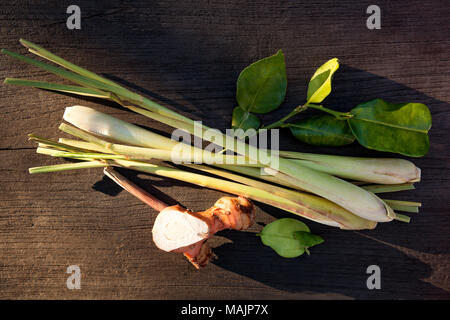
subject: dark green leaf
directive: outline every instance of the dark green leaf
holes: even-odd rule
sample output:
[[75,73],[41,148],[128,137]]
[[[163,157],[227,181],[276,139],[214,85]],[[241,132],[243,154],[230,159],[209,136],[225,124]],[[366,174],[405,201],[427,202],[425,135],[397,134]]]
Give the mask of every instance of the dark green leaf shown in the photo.
[[258,129],[260,125],[260,121],[258,117],[246,111],[239,107],[235,107],[233,111],[232,120],[232,128],[235,129],[241,128],[244,132],[245,131],[249,129]]
[[289,127],[293,135],[299,140],[309,144],[321,146],[340,146],[352,143],[355,139],[346,120],[339,120],[335,117],[330,115],[318,115],[320,116],[315,116],[301,120],[289,125]]
[[244,111],[256,113],[267,113],[274,110],[281,104],[285,97],[287,84],[286,71],[284,55],[280,49],[276,54],[258,61],[245,68],[240,74],[237,83],[237,90],[236,97],[239,105]]
[[428,132],[431,127],[431,115],[427,106],[420,103],[388,103],[379,98],[359,105],[351,111],[352,117],[348,121],[353,132],[359,143],[367,148],[382,151],[393,152],[409,156],[422,156],[426,154],[429,148],[429,143]]
[[[309,236],[302,233],[310,234],[310,230],[303,222],[289,218],[281,218],[265,226],[259,235],[264,245],[270,246],[273,249],[281,256],[287,258],[293,258],[302,255],[308,247],[321,243],[320,240],[322,238],[313,235]],[[299,235],[298,232],[302,232]]]
[[339,62],[337,58],[333,58],[325,63],[320,67],[316,71],[309,82],[307,94],[307,103],[320,103],[330,94],[331,90],[331,81],[334,73],[339,67]]

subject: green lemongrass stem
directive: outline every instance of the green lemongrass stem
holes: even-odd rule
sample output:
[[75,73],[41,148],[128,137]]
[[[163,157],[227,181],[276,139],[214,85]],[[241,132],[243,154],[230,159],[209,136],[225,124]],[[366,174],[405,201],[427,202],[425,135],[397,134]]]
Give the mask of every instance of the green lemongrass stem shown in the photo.
[[220,168],[235,172],[246,175],[251,177],[256,178],[287,187],[298,190],[303,191],[305,190],[299,188],[298,187],[278,178],[268,174],[264,174],[263,167],[247,167],[236,165],[232,165],[222,164],[217,166]]
[[[312,211],[305,212],[303,207],[292,201],[257,188],[233,182],[189,172],[183,170],[134,161],[122,160],[115,160],[112,162],[123,167],[154,174],[187,182],[201,186],[226,192],[238,195],[242,195],[254,200],[285,210],[315,221],[329,225],[337,226],[330,219]],[[366,220],[360,220],[365,222],[364,226],[352,227],[355,229],[370,229],[375,227],[376,223]]]
[[[80,162],[84,165],[72,164],[57,165],[31,168],[29,170],[31,174],[39,173],[95,167],[117,166],[157,175],[187,182],[197,185],[238,195],[243,195],[253,200],[261,202],[278,208],[317,222],[332,226],[340,226],[337,223],[320,215],[314,216],[307,216],[297,204],[281,197],[275,196],[263,190],[257,188],[223,180],[172,168],[135,161],[123,160],[117,160],[108,162],[90,161]],[[371,229],[375,227],[376,223],[369,221],[367,227]],[[361,229],[367,229],[364,227]]]
[[[216,166],[220,167],[220,168],[235,172],[256,178],[287,187],[293,189],[301,191],[306,191],[298,187],[285,181],[280,179],[277,177],[264,172],[264,168],[262,167],[259,168],[255,167],[247,167],[236,165],[221,164]],[[360,185],[358,181],[350,183],[358,185],[361,188],[365,189],[373,193],[383,193],[385,188],[391,190],[392,185],[385,185],[381,184],[371,185]],[[411,184],[402,184],[397,186],[396,190],[390,191],[390,192],[407,190],[411,189]]]
[[63,143],[56,142],[48,139],[37,136],[33,134],[29,134],[28,136],[30,141],[31,140],[37,142],[41,145],[56,148],[64,151],[77,152],[84,152],[89,151],[86,149],[77,147]]
[[[232,180],[262,189],[274,194],[282,196],[293,201],[302,203],[302,199],[308,199],[303,202],[305,203],[311,204],[310,197],[317,198],[317,196],[300,192],[269,184],[237,175],[229,172],[200,165],[187,165],[190,167]],[[389,200],[381,199],[393,209],[408,212],[418,212],[417,207],[421,205],[419,202],[415,202],[395,200]],[[341,217],[336,217],[336,212],[333,212],[330,218],[341,223],[345,224],[345,222],[349,217],[350,212],[346,211],[343,222]],[[217,166],[224,169],[232,168],[238,166],[228,166],[224,167],[221,165]],[[259,169],[252,168],[246,171],[254,171]],[[245,174],[246,170],[241,170],[241,172]],[[243,169],[248,169],[244,167]]]
[[24,39],[20,39],[19,42],[29,50],[30,52],[50,61],[55,63],[83,76],[97,80],[109,85],[116,86],[120,86],[112,81],[87,70],[69,62],[41,47],[31,42]]
[[[153,149],[114,144],[107,142],[81,130],[66,124],[61,124],[60,129],[65,132],[71,134],[88,141],[95,141],[95,143],[64,138],[60,138],[58,143],[42,138],[32,138],[30,137],[35,135],[29,135],[31,140],[43,141],[47,143],[42,145],[45,145],[73,152],[79,152],[94,151],[103,153],[124,154],[129,157],[139,159],[151,158],[146,152],[149,150],[154,151]],[[261,168],[257,167],[223,164],[217,164],[219,168],[240,173],[245,175],[281,185],[295,189],[299,188],[295,186],[268,174],[263,174]],[[414,187],[410,184],[403,184],[395,186],[394,191],[391,185],[374,185],[360,186],[365,188],[374,193],[393,192],[398,191],[409,190]],[[400,206],[420,206],[419,202],[400,201],[394,200],[389,200],[389,205],[395,201],[395,205]]]
[[384,201],[391,203],[393,205],[403,206],[408,207],[420,207],[423,205],[419,202],[408,201],[400,200],[393,200],[389,199]]
[[[60,127],[61,130],[65,132],[76,136],[87,141],[92,141],[95,143],[62,138],[58,140],[65,145],[81,149],[97,151],[97,152],[123,154],[136,159],[151,159],[152,157],[163,160],[161,155],[155,155],[158,151],[154,149],[145,148],[122,145],[110,143],[96,137],[88,133],[69,125],[63,123]],[[249,164],[249,166],[232,165],[225,162],[218,165],[220,168],[233,171],[270,182],[286,186],[291,188],[300,189],[294,185],[288,183],[269,174],[264,174],[261,172],[261,168],[250,166],[254,164]],[[398,191],[409,190],[415,188],[410,184],[401,184],[396,186],[386,185],[374,185],[360,186],[363,188],[374,193],[393,192]]]
[[[392,221],[395,217],[395,212],[389,206],[373,193],[368,190],[359,187],[350,183],[347,184],[355,187],[360,190],[363,190],[369,195],[375,199],[382,205],[384,206],[385,216],[378,214],[377,215],[373,214],[368,214],[364,208],[361,208],[362,212],[358,213],[359,216],[373,221],[382,222]],[[296,185],[297,177],[293,177],[288,175],[281,171],[274,170],[271,168],[267,167],[263,169],[268,173],[275,176],[280,178],[288,182],[288,183]],[[353,201],[356,201],[362,205],[361,200],[357,198],[353,197]],[[351,197],[352,195],[348,195]],[[354,197],[356,194],[353,195]]]
[[103,162],[99,161],[83,161],[85,162],[81,162],[62,164],[44,166],[29,168],[29,173],[31,174],[44,173],[61,171],[72,170],[92,168],[99,168],[104,167],[108,165]]
[[384,201],[388,204],[395,210],[409,212],[414,213],[418,213],[419,211],[419,207],[421,207],[421,203],[420,202],[416,202],[397,200],[392,200],[384,199]]
[[[281,196],[273,195],[270,200],[266,200],[265,203],[276,206],[274,201],[283,202],[278,207],[317,222],[332,226],[342,226],[335,221],[324,216],[322,212],[310,209],[295,202],[291,201],[290,206],[288,206],[289,202],[289,199],[281,200]],[[99,162],[93,161],[97,159],[107,159],[112,160],[123,159],[123,157],[119,155],[105,154],[81,153],[72,153],[51,149],[41,148],[37,148],[37,153],[58,157],[64,157],[82,160],[90,160],[97,167]],[[79,169],[88,167],[90,165],[82,166],[58,165],[54,168],[59,171],[64,170]],[[342,227],[346,229],[351,228],[351,229],[358,228],[356,229],[366,228],[366,226],[372,227],[372,222],[367,222],[364,224],[360,224],[353,226],[349,226],[348,223]],[[50,172],[51,168],[48,166],[41,168],[31,168],[29,173],[37,173]],[[356,216],[356,221],[363,220],[362,218]],[[144,162],[133,162],[143,166]],[[330,202],[333,207],[338,206]],[[351,216],[355,216],[352,213],[347,213]],[[102,165],[106,166],[107,164],[103,162]],[[261,202],[265,201],[258,198]],[[239,194],[237,191],[233,193]],[[182,180],[185,181],[190,182],[192,181]],[[233,189],[238,190],[238,188]],[[324,200],[326,202],[330,201]]]
[[86,77],[79,74],[56,67],[31,58],[23,56],[19,54],[12,52],[8,50],[2,49],[1,52],[22,61],[52,73],[66,79],[86,87],[116,94],[132,101],[142,102],[142,97],[124,88],[120,87],[113,86],[98,80],[91,78]]
[[[392,209],[397,211],[401,211],[413,213],[418,213],[419,211],[418,207],[413,207],[397,205],[389,204]],[[386,203],[388,203],[387,201]]]
[[[391,221],[395,215],[394,211],[373,194],[348,182],[322,172],[311,169],[284,158],[277,158],[269,154],[270,162],[267,164],[269,169],[274,162],[279,165],[271,168],[271,169],[281,172],[280,179],[288,182],[308,191],[328,199],[355,214],[372,221],[383,222]],[[238,153],[244,152],[244,155],[255,161],[261,161],[258,159],[259,149],[248,144],[233,137],[217,133],[221,138],[210,140],[204,134],[208,127],[202,126],[196,129],[195,125],[191,125],[156,114],[140,108],[130,107],[130,109],[141,114],[176,128],[180,128],[194,135]]]
[[395,221],[396,220],[404,222],[409,223],[411,218],[409,216],[401,214],[396,213]]
[[112,154],[116,153],[112,151],[112,150],[90,142],[71,139],[63,138],[59,138],[57,142],[62,143],[66,145],[72,146],[76,148],[79,148],[87,150],[92,151],[103,153],[110,153]]
[[[300,202],[300,200],[308,201],[308,196],[305,200],[298,197],[291,205],[297,209],[292,209],[296,214],[300,214],[305,217],[314,221],[333,226],[341,226],[345,229],[364,228],[372,223],[362,220],[365,220],[342,209],[341,211],[350,215],[350,219],[346,219],[351,221],[351,217],[357,221],[350,224],[347,221],[343,224],[338,223],[334,220],[328,218],[325,213],[337,211],[333,208],[338,206],[324,199],[323,200],[328,207],[332,206],[332,209],[324,210],[320,211],[309,208]],[[125,156],[111,154],[83,153],[66,152],[53,149],[38,147],[36,153],[48,155],[55,157],[63,157],[81,160],[127,160]],[[313,202],[318,197],[312,196],[309,202]],[[277,197],[281,197],[282,195],[271,192],[270,193]],[[271,189],[266,187],[266,191]],[[257,187],[259,186],[252,185],[252,187]],[[71,167],[64,167],[68,169]],[[34,167],[33,172],[36,170]],[[277,198],[271,197],[276,200]],[[142,162],[140,162],[141,166]]]
[[317,170],[348,179],[383,184],[399,184],[411,182],[416,182],[420,181],[420,169],[416,167],[413,163],[407,160],[390,158],[379,158],[375,159],[371,158],[354,157],[338,156],[285,151],[279,151],[280,156],[295,159],[294,161],[298,161],[303,165],[313,169]]
[[374,222],[369,222],[370,220],[365,219],[353,214],[345,209],[326,199],[310,194],[302,193],[269,184],[221,170],[199,165],[187,165],[189,167],[222,177],[266,191],[276,196],[280,196],[293,202],[302,207],[303,212],[312,214],[311,212],[324,216],[331,220],[339,223],[342,229],[367,228],[371,226],[375,227]]
[[[177,146],[167,150],[163,149],[138,147],[112,143],[106,141],[94,136],[89,133],[67,124],[62,123],[59,128],[60,130],[97,145],[102,149],[105,149],[112,153],[125,155],[132,158],[139,159],[155,159],[173,162],[177,164],[188,163],[208,163],[206,164],[218,163],[239,164],[245,166],[257,166],[257,163],[249,163],[245,157],[239,156],[217,154],[183,144],[177,144]],[[168,138],[160,136],[163,142]],[[154,139],[153,144],[156,143]]]
[[42,147],[38,147],[36,150],[37,153],[51,156],[56,157],[63,157],[77,159],[98,159],[96,160],[107,159],[111,160],[118,159],[125,160],[129,159],[128,157],[121,155],[110,154],[96,153],[83,153],[69,152],[63,151],[47,148]]
[[162,149],[174,148],[179,143],[175,141],[137,126],[108,115],[101,113],[90,108],[79,106],[72,106],[65,109],[63,119],[81,129],[102,137],[109,138],[124,143],[138,146]]
[[413,190],[415,189],[414,184],[410,183],[404,183],[406,184],[390,185],[370,185],[364,186],[364,189],[371,192],[376,193],[385,193],[403,191],[409,190]]
[[11,78],[6,78],[4,81],[5,84],[19,85],[33,87],[48,90],[56,91],[66,93],[76,94],[84,96],[94,97],[107,99],[111,99],[110,93],[106,93],[96,89],[87,88],[79,86],[67,85],[55,83],[46,82],[30,80],[19,79]]
[[[379,221],[389,221],[392,219],[390,212],[381,201],[367,192],[339,179],[309,169],[305,167],[284,159],[280,159],[278,168],[288,176],[296,176],[298,179],[291,180],[297,185],[322,196],[330,199],[351,211]],[[113,93],[121,99],[130,101],[156,113],[169,115],[172,117],[181,119],[184,127],[189,127],[193,121],[176,113],[124,88],[110,85],[95,79],[89,78],[51,66],[41,62],[4,50],[3,52],[18,59],[34,65],[85,86],[95,88]],[[40,52],[42,57],[46,57],[45,53]],[[232,139],[233,144],[236,139]]]
[[67,79],[91,88],[95,88],[110,92],[117,96],[123,97],[120,100],[126,99],[154,112],[160,113],[178,120],[185,121],[193,121],[188,118],[183,116],[178,113],[167,108],[144,97],[127,89],[112,81],[74,64],[27,40],[20,39],[20,43],[29,49],[30,52],[70,70],[74,72],[61,72],[58,70],[63,70],[46,64],[17,54],[4,49],[2,52],[23,61],[66,78]]

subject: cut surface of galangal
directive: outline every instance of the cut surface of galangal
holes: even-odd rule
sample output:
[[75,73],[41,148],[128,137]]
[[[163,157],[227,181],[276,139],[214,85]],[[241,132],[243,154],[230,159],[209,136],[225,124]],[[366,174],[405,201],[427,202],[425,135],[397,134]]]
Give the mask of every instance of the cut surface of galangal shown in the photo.
[[180,248],[192,245],[207,238],[209,235],[209,226],[207,222],[193,214],[188,210],[178,205],[175,206],[167,207],[159,213],[155,221],[152,232],[154,242],[159,249],[169,252]]

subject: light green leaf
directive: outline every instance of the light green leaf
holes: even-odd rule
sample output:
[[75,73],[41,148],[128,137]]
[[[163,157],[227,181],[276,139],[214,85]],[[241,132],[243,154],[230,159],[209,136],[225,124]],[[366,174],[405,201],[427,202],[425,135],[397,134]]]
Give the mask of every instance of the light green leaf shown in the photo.
[[320,67],[316,71],[309,82],[307,94],[307,103],[320,103],[330,94],[331,90],[331,81],[334,73],[339,67],[339,62],[337,58],[333,58],[325,63]]
[[431,127],[431,115],[427,106],[420,103],[388,103],[379,98],[359,105],[351,111],[352,117],[348,119],[349,124],[355,136],[360,144],[370,149],[392,152],[410,156],[418,157],[426,154],[429,148],[429,143],[428,132]]
[[311,235],[308,226],[302,222],[291,218],[281,218],[265,226],[259,235],[264,245],[270,246],[273,249],[281,256],[287,258],[293,258],[302,255],[308,247],[321,243],[324,240],[319,237]]

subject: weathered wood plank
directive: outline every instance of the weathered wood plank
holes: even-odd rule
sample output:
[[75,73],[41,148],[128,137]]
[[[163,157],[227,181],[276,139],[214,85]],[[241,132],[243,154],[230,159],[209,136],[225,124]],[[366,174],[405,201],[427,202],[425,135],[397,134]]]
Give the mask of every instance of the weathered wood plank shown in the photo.
[[[89,100],[37,90],[2,85],[0,89],[1,123],[0,160],[0,298],[95,298],[208,299],[253,298],[257,299],[336,298],[450,298],[450,280],[449,209],[450,205],[448,132],[450,94],[448,88],[450,77],[449,8],[445,1],[377,2],[382,9],[382,30],[366,29],[366,5],[357,1],[276,2],[267,0],[254,2],[232,1],[109,1],[102,4],[79,0],[82,13],[82,30],[68,30],[65,26],[67,2],[54,1],[45,5],[38,1],[23,1],[0,5],[0,41],[3,47],[25,53],[16,40],[29,39],[84,67],[105,74],[212,126],[223,129],[229,126],[237,76],[243,67],[282,48],[286,56],[289,86],[286,101],[279,110],[263,117],[265,123],[274,120],[304,99],[308,79],[316,67],[331,57],[339,57],[343,65],[334,78],[333,93],[326,101],[330,105],[344,111],[363,101],[378,97],[393,101],[416,101],[426,103],[434,114],[430,153],[426,157],[413,160],[422,168],[423,180],[415,191],[399,194],[399,198],[423,201],[423,208],[408,225],[396,222],[382,225],[370,232],[345,232],[311,223],[311,228],[327,240],[309,256],[291,260],[280,259],[253,234],[262,227],[256,225],[248,232],[224,232],[215,241],[218,260],[200,272],[195,271],[181,256],[158,251],[151,241],[151,228],[156,213],[102,178],[101,169],[30,176],[26,168],[58,162],[34,153],[33,144],[26,140],[27,132],[56,138],[64,107],[75,104],[87,105],[129,121],[170,133],[169,128],[126,111]],[[191,209],[198,210],[210,207],[222,193],[196,188],[187,184],[129,172],[128,176],[143,187],[153,186]],[[52,76],[1,55],[0,76],[55,80]],[[281,148],[353,155],[383,155],[355,145],[339,149],[316,148],[298,143],[284,132]],[[382,268],[382,290],[366,290],[366,268],[373,263]],[[82,290],[67,290],[65,269],[74,263],[82,269]],[[265,206],[258,206],[258,222],[267,223],[286,214]]]

